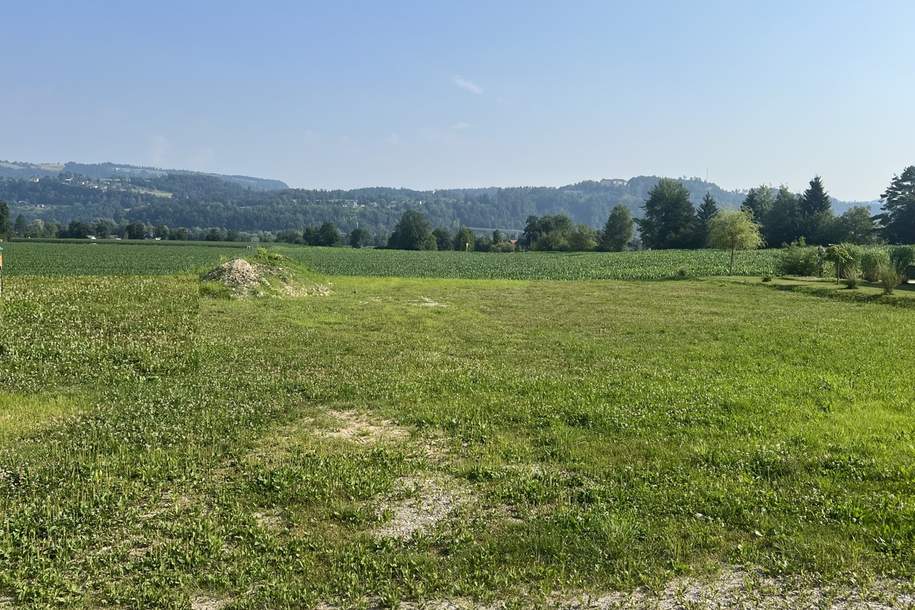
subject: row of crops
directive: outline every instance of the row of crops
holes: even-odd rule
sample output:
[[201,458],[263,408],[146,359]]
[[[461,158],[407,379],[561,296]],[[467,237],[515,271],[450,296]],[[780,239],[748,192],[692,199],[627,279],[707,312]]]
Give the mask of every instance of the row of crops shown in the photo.
[[63,275],[158,275],[180,273],[214,265],[222,258],[245,255],[245,245],[189,243],[185,242],[110,242],[100,243],[84,241],[58,242],[45,242],[18,241],[2,243],[5,258],[4,273],[11,276],[22,275],[58,276]]
[[[324,248],[283,245],[272,245],[274,249],[320,273],[330,275],[424,277],[480,279],[549,279],[570,280],[593,279],[661,279],[726,275],[728,271],[729,253],[723,251],[707,250],[564,253],[529,252],[525,253],[425,252],[372,249]],[[170,274],[196,270],[215,265],[221,260],[251,254],[244,244],[212,244],[179,242],[135,242],[113,243],[71,242],[13,242],[3,244],[6,261],[5,274],[12,275],[146,275]],[[774,273],[780,250],[761,250],[737,253],[734,274],[757,276]]]
[[[493,253],[438,251],[421,252],[392,250],[277,246],[281,252],[318,272],[333,275],[424,277],[482,279],[548,279],[571,280],[602,279],[645,280],[728,275],[729,252],[713,250],[663,250],[655,251],[564,253],[529,252],[523,253]],[[734,271],[736,275],[762,276],[774,273],[780,250],[737,252]]]

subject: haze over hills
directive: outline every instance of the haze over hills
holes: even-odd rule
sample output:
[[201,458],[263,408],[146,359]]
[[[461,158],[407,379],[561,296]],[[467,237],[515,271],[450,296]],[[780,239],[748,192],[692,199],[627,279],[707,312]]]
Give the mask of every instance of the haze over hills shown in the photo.
[[[9,201],[14,215],[62,224],[75,220],[88,221],[100,219],[177,227],[217,227],[240,231],[284,231],[333,221],[344,232],[359,226],[379,235],[389,232],[405,209],[420,208],[434,226],[454,228],[462,225],[483,230],[495,229],[512,230],[523,228],[527,216],[565,213],[576,222],[600,228],[614,205],[622,204],[640,217],[642,204],[659,178],[654,176],[586,181],[559,187],[501,187],[427,190],[381,187],[339,190],[289,188],[283,181],[241,176],[154,168],[112,163],[88,164],[81,163],[43,164],[0,161],[0,200]],[[743,200],[747,191],[730,191],[698,178],[680,178],[696,204],[709,192],[723,208],[737,208]],[[833,200],[837,214],[856,203]],[[875,212],[880,202],[866,203]]]
[[185,170],[167,169],[106,162],[89,164],[73,162],[61,163],[35,163],[0,161],[0,178],[24,178],[57,176],[63,173],[76,174],[97,179],[104,179],[129,177],[144,178],[156,178],[171,174],[210,176],[253,190],[265,191],[289,188],[287,184],[279,180],[237,175],[227,175]]

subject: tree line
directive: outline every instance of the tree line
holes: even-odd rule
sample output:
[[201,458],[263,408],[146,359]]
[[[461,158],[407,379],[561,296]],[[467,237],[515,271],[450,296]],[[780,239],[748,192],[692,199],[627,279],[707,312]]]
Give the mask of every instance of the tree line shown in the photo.
[[[425,213],[411,208],[405,210],[391,233],[375,232],[358,225],[345,233],[331,220],[303,228],[255,232],[217,227],[179,227],[135,221],[102,219],[92,222],[74,220],[65,225],[39,219],[28,221],[22,213],[11,224],[9,205],[0,204],[0,236],[84,238],[163,239],[218,241],[279,241],[319,246],[383,247],[420,250],[466,250],[504,252],[518,249],[552,251],[617,251],[625,249],[692,249],[712,246],[713,220],[723,214],[718,202],[708,191],[697,206],[692,203],[691,192],[680,180],[661,178],[649,189],[641,207],[642,217],[634,219],[627,205],[614,205],[599,231],[585,223],[575,223],[568,214],[529,215],[517,240],[498,230],[483,236],[460,224],[456,230],[440,226],[435,229]],[[855,244],[890,243],[915,243],[915,165],[896,175],[882,197],[882,213],[873,216],[866,207],[853,207],[838,216],[832,212],[831,200],[820,176],[813,177],[804,193],[792,193],[788,188],[762,186],[749,190],[738,208],[759,233],[761,244],[776,247],[799,243],[822,245],[847,242]],[[171,184],[188,181],[184,176]]]

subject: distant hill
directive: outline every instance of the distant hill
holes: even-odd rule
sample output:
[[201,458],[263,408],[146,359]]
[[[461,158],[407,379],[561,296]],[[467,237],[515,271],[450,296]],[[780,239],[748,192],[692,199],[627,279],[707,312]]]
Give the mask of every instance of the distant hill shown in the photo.
[[93,164],[70,162],[62,164],[40,164],[21,162],[0,161],[0,178],[25,178],[57,176],[64,173],[76,174],[90,178],[104,179],[128,177],[143,178],[155,178],[173,174],[209,176],[253,190],[262,191],[289,189],[287,184],[278,180],[236,175],[226,175],[185,170],[164,169],[106,162]]
[[[589,181],[558,187],[504,187],[428,190],[376,187],[346,190],[291,189],[281,181],[114,164],[36,164],[0,162],[0,199],[10,202],[14,214],[64,225],[73,220],[91,221],[101,219],[191,228],[219,227],[241,231],[283,231],[332,221],[344,232],[359,226],[379,235],[388,234],[406,209],[420,209],[433,225],[453,229],[463,225],[482,232],[497,229],[510,231],[522,229],[528,216],[564,213],[577,222],[600,228],[614,205],[622,204],[640,217],[642,205],[659,178],[655,176]],[[709,192],[723,208],[736,209],[746,196],[746,191],[730,191],[698,178],[680,178],[696,205]],[[834,202],[839,214],[853,204]]]

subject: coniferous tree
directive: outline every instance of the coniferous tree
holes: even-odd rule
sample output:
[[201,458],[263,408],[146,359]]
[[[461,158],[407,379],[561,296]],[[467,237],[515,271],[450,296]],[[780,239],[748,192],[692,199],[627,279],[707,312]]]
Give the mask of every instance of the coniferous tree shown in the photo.
[[7,203],[0,201],[0,238],[6,238],[10,232],[10,212]]
[[762,223],[774,204],[774,199],[771,188],[765,184],[750,190],[741,206],[741,210],[749,212],[757,223]]
[[697,212],[697,244],[701,246],[706,246],[708,241],[709,229],[711,221],[718,213],[719,209],[716,201],[710,193],[706,193],[700,206]]
[[803,216],[810,218],[831,211],[831,201],[826,191],[820,176],[816,176],[810,181],[809,186],[802,196],[801,201],[800,210]]
[[625,206],[617,205],[611,211],[604,228],[600,236],[599,249],[605,251],[620,251],[624,249],[631,240],[633,235],[633,227],[634,223],[630,211]]
[[889,242],[910,244],[915,242],[915,166],[908,166],[902,174],[894,177],[890,185],[882,195],[883,205],[883,211],[878,217],[882,224],[882,232],[885,239]]
[[828,231],[832,216],[830,198],[824,187],[822,180],[818,175],[810,181],[809,186],[800,199],[799,204],[802,231],[809,242],[821,244],[829,241]]

